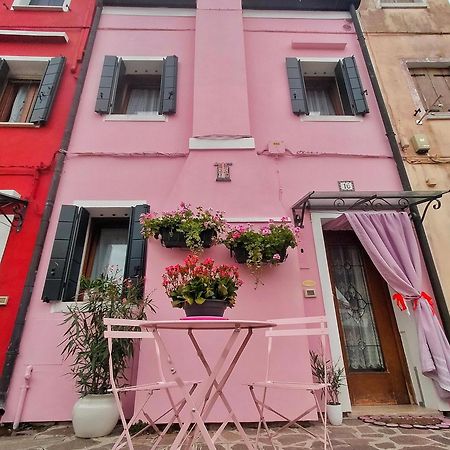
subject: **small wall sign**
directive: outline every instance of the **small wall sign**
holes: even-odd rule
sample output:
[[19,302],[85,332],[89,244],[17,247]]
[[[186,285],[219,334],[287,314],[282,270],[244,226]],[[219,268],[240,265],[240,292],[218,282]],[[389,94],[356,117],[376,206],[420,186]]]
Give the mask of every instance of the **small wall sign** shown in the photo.
[[217,173],[216,176],[216,181],[227,182],[231,181],[230,168],[232,164],[232,163],[221,162],[219,163],[215,163]]
[[354,183],[352,180],[345,180],[341,181],[338,181],[339,190],[342,191],[353,191],[355,190]]

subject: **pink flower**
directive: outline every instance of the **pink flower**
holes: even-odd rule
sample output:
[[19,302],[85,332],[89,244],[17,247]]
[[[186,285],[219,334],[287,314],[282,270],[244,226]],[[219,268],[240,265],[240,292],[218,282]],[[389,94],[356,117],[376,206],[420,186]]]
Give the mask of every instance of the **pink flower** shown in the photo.
[[281,260],[281,256],[277,253],[273,255],[273,259],[278,261]]
[[261,229],[261,233],[264,235],[267,235],[271,233],[270,229],[266,227],[265,227]]

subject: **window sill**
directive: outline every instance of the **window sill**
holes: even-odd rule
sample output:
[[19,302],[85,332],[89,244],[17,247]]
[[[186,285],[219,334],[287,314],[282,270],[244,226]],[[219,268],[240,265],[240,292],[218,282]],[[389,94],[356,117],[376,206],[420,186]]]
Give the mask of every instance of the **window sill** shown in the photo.
[[65,301],[67,302],[59,301],[53,301],[55,302],[50,302],[50,313],[65,313],[69,312],[69,307],[72,307],[82,302],[73,302]]
[[25,128],[39,128],[39,126],[32,123],[12,122],[0,122],[0,127],[8,127],[16,128],[14,127]]
[[401,9],[410,8],[415,9],[426,8],[428,7],[427,3],[423,2],[425,3],[388,3],[382,4],[379,6],[383,9]]
[[254,138],[249,137],[245,138],[197,138],[194,137],[189,139],[189,149],[192,150],[244,150],[246,149],[251,150],[255,149],[255,142]]
[[426,118],[426,120],[441,120],[450,119],[450,112],[446,113],[430,113]]
[[14,3],[11,7],[11,10],[26,10],[47,11],[60,12],[68,12],[69,10],[68,6],[60,6],[38,5],[14,5]]
[[155,114],[110,114],[104,117],[104,121],[121,121],[144,122],[152,122],[150,121],[159,122],[167,122],[167,116],[163,115]]
[[308,116],[302,116],[300,121],[307,122],[361,122],[363,117],[357,116],[332,115],[310,115]]

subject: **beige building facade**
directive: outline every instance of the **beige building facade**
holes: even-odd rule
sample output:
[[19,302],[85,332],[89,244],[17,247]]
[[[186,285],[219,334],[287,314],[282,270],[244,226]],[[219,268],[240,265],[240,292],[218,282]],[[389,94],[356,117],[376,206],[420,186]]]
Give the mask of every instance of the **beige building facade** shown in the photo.
[[[412,189],[416,191],[450,190],[450,4],[449,0],[390,0],[362,0],[359,13],[366,40],[397,140]],[[450,193],[442,196],[440,209],[436,211],[430,207],[424,221],[424,225],[447,304],[450,307]]]

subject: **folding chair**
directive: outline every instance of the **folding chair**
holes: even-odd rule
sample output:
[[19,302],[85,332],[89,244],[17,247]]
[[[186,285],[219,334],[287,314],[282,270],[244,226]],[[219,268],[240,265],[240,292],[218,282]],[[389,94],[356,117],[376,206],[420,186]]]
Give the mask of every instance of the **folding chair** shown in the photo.
[[[275,448],[272,439],[294,424],[310,435],[324,443],[324,449],[333,447],[328,433],[326,412],[327,392],[328,383],[293,381],[277,381],[270,378],[270,367],[273,342],[274,337],[311,336],[320,336],[322,355],[326,355],[325,351],[328,332],[325,316],[270,320],[277,326],[265,332],[268,342],[265,381],[248,384],[252,397],[259,414],[259,420],[256,438],[256,446],[257,448],[262,426],[264,427],[273,448]],[[314,405],[301,413],[294,419],[290,419],[267,403],[268,391],[272,389],[280,389],[304,391],[309,392],[314,397]],[[316,409],[323,426],[323,437],[317,435],[301,425],[299,421],[315,409]],[[276,432],[270,429],[264,415],[267,410],[288,422]],[[325,367],[324,380],[327,380],[327,368]],[[320,399],[323,399],[323,405],[321,405]],[[261,388],[256,392],[254,388]],[[307,326],[314,325],[313,329]]]
[[[115,399],[123,427],[123,431],[111,449],[114,450],[121,448],[127,444],[130,450],[134,450],[132,439],[141,434],[151,427],[155,432],[157,437],[151,449],[155,449],[175,421],[182,425],[179,415],[187,401],[183,399],[176,403],[173,398],[169,389],[178,388],[177,382],[166,381],[161,363],[160,350],[151,330],[141,327],[146,321],[134,320],[105,318],[104,323],[107,328],[103,335],[108,340],[109,360],[109,365],[111,389]],[[154,340],[159,377],[161,381],[151,383],[132,386],[118,387],[113,370],[112,354],[113,344],[113,339],[138,339],[136,338]],[[127,422],[121,404],[120,394],[134,391],[147,391],[147,395],[140,407],[136,407],[132,418]],[[154,420],[144,409],[155,391],[165,391],[171,406],[171,407]],[[137,433],[130,435],[130,429],[141,413],[149,423]],[[173,412],[162,432],[156,423],[160,420],[171,412]],[[199,382],[186,382],[186,385],[190,386],[190,395],[194,391]],[[113,330],[113,327],[120,327],[120,330]],[[126,442],[121,443],[125,438]]]

